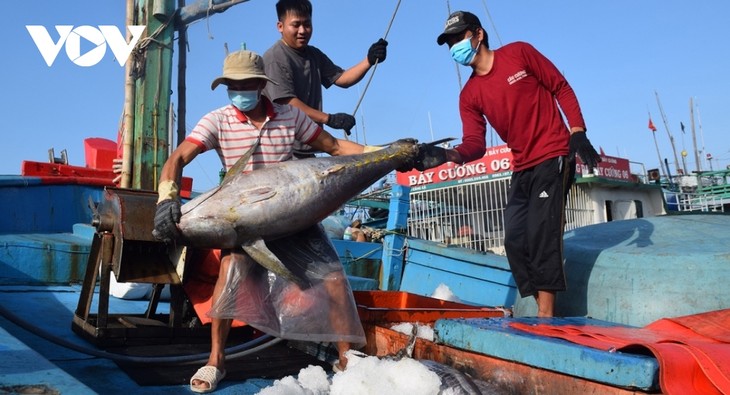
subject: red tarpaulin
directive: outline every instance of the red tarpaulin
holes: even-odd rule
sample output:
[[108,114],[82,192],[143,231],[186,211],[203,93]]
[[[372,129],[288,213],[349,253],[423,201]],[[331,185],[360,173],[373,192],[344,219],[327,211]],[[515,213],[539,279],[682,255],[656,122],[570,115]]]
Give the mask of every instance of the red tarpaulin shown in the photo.
[[512,327],[534,334],[564,339],[578,344],[609,351],[635,352],[642,349],[650,351],[656,357],[659,364],[660,384],[662,391],[667,394],[704,394],[730,394],[730,309],[716,311],[681,317],[660,319],[642,328],[626,327],[612,327],[567,325],[563,326],[544,324],[530,325],[517,322],[511,323]]

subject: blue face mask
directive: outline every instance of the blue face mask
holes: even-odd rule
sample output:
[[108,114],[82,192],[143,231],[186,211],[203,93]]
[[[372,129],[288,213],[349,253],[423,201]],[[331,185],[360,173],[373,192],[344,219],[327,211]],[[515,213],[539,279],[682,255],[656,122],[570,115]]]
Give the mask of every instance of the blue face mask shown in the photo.
[[255,108],[258,103],[259,99],[260,91],[256,90],[244,91],[228,90],[228,95],[231,102],[235,107],[244,112],[249,111]]
[[[465,66],[469,66],[474,58],[477,52],[477,50],[471,46],[471,39],[473,36],[465,39],[455,44],[450,48],[450,52],[453,60],[460,64]],[[477,47],[478,49],[479,44],[478,42]]]

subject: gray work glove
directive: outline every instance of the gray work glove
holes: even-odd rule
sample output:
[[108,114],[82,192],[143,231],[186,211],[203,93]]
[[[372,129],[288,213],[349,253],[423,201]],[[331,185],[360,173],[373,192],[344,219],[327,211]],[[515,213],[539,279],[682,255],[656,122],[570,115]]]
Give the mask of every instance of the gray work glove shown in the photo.
[[577,153],[579,155],[581,160],[588,168],[591,173],[602,160],[600,156],[591,144],[587,137],[585,132],[575,132],[571,134],[569,142],[569,158],[573,159]]
[[367,58],[371,66],[376,63],[383,63],[386,58],[387,54],[387,47],[388,43],[385,39],[381,38],[378,41],[371,45],[368,51]]
[[448,162],[447,150],[437,146],[423,143],[419,145],[419,152],[414,164],[414,168],[420,171],[436,167],[444,163]]
[[169,244],[179,237],[180,233],[176,225],[180,222],[181,216],[181,204],[179,200],[175,199],[168,199],[158,202],[154,219],[154,228],[152,232],[154,238]]
[[328,126],[335,129],[343,129],[348,136],[351,134],[351,129],[355,126],[356,122],[354,116],[344,113],[334,113],[329,115],[326,124]]

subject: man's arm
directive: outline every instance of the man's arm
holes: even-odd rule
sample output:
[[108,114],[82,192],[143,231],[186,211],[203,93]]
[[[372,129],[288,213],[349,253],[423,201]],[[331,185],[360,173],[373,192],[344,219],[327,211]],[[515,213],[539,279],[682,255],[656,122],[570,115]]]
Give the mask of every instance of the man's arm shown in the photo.
[[327,153],[332,156],[353,155],[363,153],[365,146],[347,140],[337,139],[323,129],[319,134],[316,139],[309,143],[309,145],[316,149]]
[[378,63],[381,63],[385,61],[387,54],[387,41],[382,38],[372,44],[368,50],[367,56],[362,61],[343,72],[343,74],[335,81],[335,85],[343,88],[347,88],[359,82],[371,67]]
[[279,104],[288,104],[296,107],[302,111],[311,119],[316,122],[320,124],[326,124],[330,115],[309,106],[301,100],[296,97],[289,97],[285,98],[277,99],[275,102]]
[[335,81],[335,85],[342,88],[348,88],[356,84],[361,81],[371,66],[367,58],[365,58],[360,62],[348,69],[343,72],[339,78]]
[[350,130],[355,126],[356,122],[354,116],[344,113],[336,113],[330,114],[322,112],[311,107],[296,97],[278,99],[276,102],[280,104],[288,104],[298,108],[308,116],[312,120],[320,124],[323,124],[335,129],[343,129],[347,135],[350,135]]
[[356,122],[354,116],[344,113],[326,113],[309,106],[303,101],[296,97],[287,97],[275,100],[276,103],[281,104],[287,104],[297,108],[306,114],[313,121],[321,125],[326,125],[334,129],[339,129],[344,130],[347,135],[351,135],[351,129],[355,126]]
[[576,94],[568,82],[563,73],[558,70],[554,63],[531,45],[526,43],[522,43],[524,56],[536,78],[554,95],[567,121],[571,128],[571,132],[580,131],[586,131],[586,126]]
[[172,153],[163,166],[160,177],[160,183],[164,181],[172,181],[177,182],[181,179],[184,166],[191,162],[201,151],[201,148],[197,145],[185,139]]
[[179,237],[179,231],[176,224],[180,221],[182,215],[181,210],[181,203],[179,197],[179,188],[176,182],[181,178],[183,167],[193,159],[202,149],[195,144],[186,140],[173,152],[163,166],[158,187],[158,200],[155,213],[152,235],[157,239],[166,243],[172,243],[175,239]]

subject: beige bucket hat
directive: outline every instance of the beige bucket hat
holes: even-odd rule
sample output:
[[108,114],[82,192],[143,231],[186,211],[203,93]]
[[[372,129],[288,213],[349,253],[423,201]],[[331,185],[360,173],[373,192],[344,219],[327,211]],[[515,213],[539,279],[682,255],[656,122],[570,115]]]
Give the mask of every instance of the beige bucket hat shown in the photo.
[[223,64],[223,75],[212,81],[211,88],[213,90],[227,79],[240,81],[255,78],[264,79],[270,82],[275,83],[265,75],[263,60],[261,56],[251,51],[245,50],[240,50],[227,55]]

